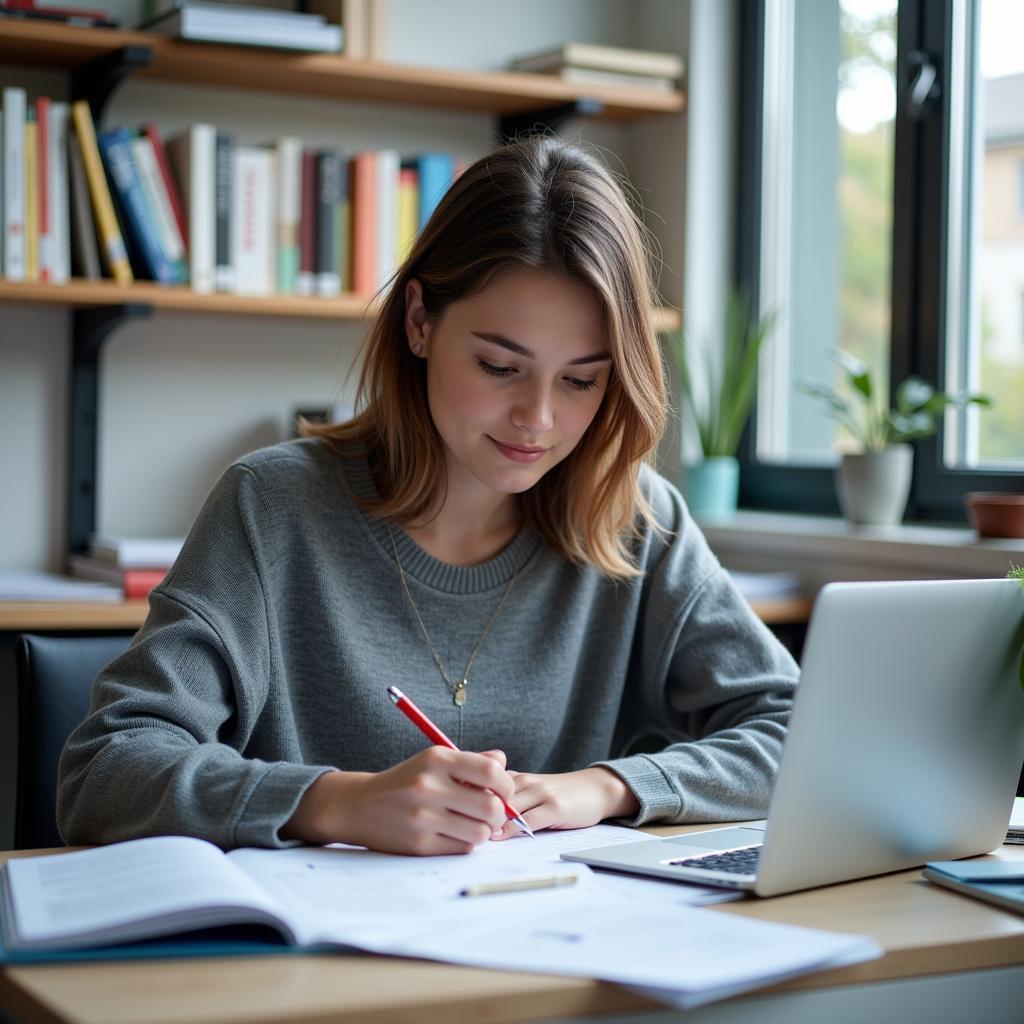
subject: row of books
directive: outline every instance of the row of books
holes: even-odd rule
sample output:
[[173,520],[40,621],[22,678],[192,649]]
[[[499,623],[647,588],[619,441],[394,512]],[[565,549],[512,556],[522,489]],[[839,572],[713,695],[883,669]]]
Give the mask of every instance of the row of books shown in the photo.
[[292,135],[263,146],[238,145],[233,135],[208,124],[194,124],[165,144],[155,123],[137,132],[121,126],[97,133],[87,102],[67,104],[42,97],[30,103],[23,88],[11,87],[3,90],[0,162],[2,221],[0,267],[7,280],[65,283],[72,275],[94,280],[106,275],[126,286],[138,278],[170,285],[190,284],[194,291],[257,295],[288,294],[334,296],[346,290],[371,295],[389,279],[463,165],[447,154],[420,154],[404,160],[396,150],[362,151],[347,157],[333,149],[310,149]]
[[101,27],[108,28],[117,27],[118,22],[103,11],[86,8],[80,8],[49,3],[39,4],[34,0],[0,0],[0,18],[44,21],[88,27]]
[[183,538],[127,538],[96,534],[91,537],[89,551],[83,554],[70,554],[68,561],[68,569],[74,578],[116,588],[125,599],[142,598],[161,582],[183,546]]
[[338,53],[342,49],[343,31],[339,25],[329,24],[323,14],[300,12],[213,2],[209,0],[170,0],[156,16],[140,25],[145,30],[188,40],[317,52]]

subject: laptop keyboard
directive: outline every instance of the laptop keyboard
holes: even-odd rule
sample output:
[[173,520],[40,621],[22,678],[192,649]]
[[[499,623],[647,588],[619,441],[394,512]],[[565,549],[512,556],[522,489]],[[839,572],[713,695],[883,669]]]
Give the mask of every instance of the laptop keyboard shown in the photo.
[[717,851],[714,853],[670,861],[672,865],[731,873],[749,875],[755,875],[762,844],[725,851]]

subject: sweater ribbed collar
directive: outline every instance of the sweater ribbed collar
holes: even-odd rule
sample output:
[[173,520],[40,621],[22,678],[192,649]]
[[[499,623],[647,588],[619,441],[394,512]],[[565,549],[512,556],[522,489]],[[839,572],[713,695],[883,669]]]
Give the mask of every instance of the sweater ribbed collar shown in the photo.
[[[368,513],[357,503],[355,510],[386,560],[394,565],[394,552],[389,534],[390,525],[404,572],[421,583],[437,590],[454,594],[482,593],[508,583],[514,572],[521,569],[537,550],[542,542],[534,530],[525,523],[510,543],[492,559],[476,565],[460,566],[441,561],[425,551],[393,520],[379,518]],[[366,459],[361,457],[340,460],[351,492],[356,499],[377,499],[379,493]]]

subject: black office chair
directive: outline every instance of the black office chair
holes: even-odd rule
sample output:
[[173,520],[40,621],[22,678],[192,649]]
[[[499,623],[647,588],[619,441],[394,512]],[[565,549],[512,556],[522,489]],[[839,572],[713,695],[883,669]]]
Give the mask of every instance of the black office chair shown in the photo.
[[63,846],[56,827],[56,789],[58,761],[67,737],[88,712],[92,682],[102,669],[128,646],[129,636],[46,637],[25,634],[18,638],[16,649],[18,724],[14,846],[17,850]]

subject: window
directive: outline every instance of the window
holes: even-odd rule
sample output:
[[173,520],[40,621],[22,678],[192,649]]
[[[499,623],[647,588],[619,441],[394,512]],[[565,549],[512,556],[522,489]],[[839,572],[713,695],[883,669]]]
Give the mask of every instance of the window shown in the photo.
[[983,390],[996,400],[993,410],[948,413],[938,438],[918,442],[911,512],[923,518],[963,518],[962,493],[974,489],[1020,489],[1024,470],[1024,354],[1018,300],[1024,290],[1024,101],[1024,5],[1015,0],[761,0],[743,6],[739,281],[755,295],[761,310],[778,309],[781,323],[762,361],[757,407],[743,446],[741,499],[746,505],[836,512],[831,468],[851,441],[799,387],[806,378],[841,384],[834,350],[849,350],[867,363],[883,392],[913,372],[949,390]]

